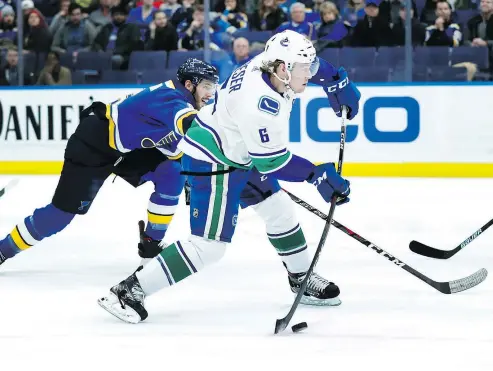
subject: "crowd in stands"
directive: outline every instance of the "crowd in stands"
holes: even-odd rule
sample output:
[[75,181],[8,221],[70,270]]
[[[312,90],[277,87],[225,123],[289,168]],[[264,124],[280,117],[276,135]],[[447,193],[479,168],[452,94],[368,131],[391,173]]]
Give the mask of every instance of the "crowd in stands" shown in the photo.
[[[199,55],[204,46],[205,33],[209,33],[214,63],[219,69],[222,80],[235,68],[246,62],[261,51],[265,42],[273,33],[288,29],[296,31],[313,40],[319,53],[336,64],[346,57],[358,77],[358,67],[386,69],[381,78],[384,82],[392,79],[389,71],[394,71],[393,78],[398,80],[405,35],[406,1],[411,1],[412,43],[417,50],[427,49],[427,58],[431,61],[439,60],[430,50],[447,55],[441,67],[449,70],[456,67],[465,81],[475,78],[490,79],[491,51],[493,44],[493,0],[346,0],[324,1],[320,0],[211,0],[210,29],[205,31],[205,8],[195,0],[68,0],[22,0],[22,9],[16,9],[16,0],[0,0],[0,47],[1,51],[0,85],[17,85],[19,80],[17,69],[19,54],[17,50],[17,12],[22,12],[24,36],[22,41],[25,66],[24,81],[26,85],[64,85],[99,81],[104,73],[116,82],[152,82],[152,77],[146,80],[143,75],[150,66],[156,70],[176,67],[171,61],[177,62],[184,59],[176,55]],[[395,59],[389,66],[378,63],[380,53],[394,54]],[[162,74],[151,74],[156,79],[163,78]],[[428,65],[426,74],[430,75],[432,66]],[[389,48],[399,51],[394,52],[384,51]],[[455,53],[453,49],[468,50]],[[364,49],[372,49],[371,55]],[[144,63],[136,59],[148,59]]]

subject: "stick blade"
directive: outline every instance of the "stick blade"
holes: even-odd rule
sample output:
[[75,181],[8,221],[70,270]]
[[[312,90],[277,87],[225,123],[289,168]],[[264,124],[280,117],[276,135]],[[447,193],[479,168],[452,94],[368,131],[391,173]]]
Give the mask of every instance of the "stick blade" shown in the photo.
[[283,331],[287,328],[288,322],[285,318],[281,319],[278,319],[276,320],[275,331],[274,333],[277,334]]
[[448,282],[448,287],[449,289],[447,293],[451,293],[452,294],[467,290],[472,288],[478,285],[484,281],[489,273],[484,267],[476,272],[467,277],[461,279]]
[[410,250],[417,254],[428,257],[438,259],[447,259],[455,254],[455,250],[448,251],[440,250],[430,246],[421,243],[417,241],[412,240],[409,245]]

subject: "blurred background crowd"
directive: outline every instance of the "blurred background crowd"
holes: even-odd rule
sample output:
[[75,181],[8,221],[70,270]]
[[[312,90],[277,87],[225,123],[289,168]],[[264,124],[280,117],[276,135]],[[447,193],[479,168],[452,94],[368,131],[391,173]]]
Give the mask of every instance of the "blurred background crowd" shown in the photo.
[[[190,56],[204,58],[205,45],[212,62],[220,71],[221,80],[262,51],[266,40],[274,33],[287,29],[294,30],[313,40],[320,55],[332,63],[344,66],[356,82],[397,82],[405,80],[405,34],[410,31],[412,48],[412,81],[467,81],[492,79],[491,49],[493,45],[493,0],[284,0],[212,0],[205,5],[196,0],[0,0],[0,85],[61,85],[84,84],[147,84],[160,82],[174,76],[177,66]],[[408,10],[411,22],[408,30],[405,20]],[[22,68],[18,68],[22,57]]]

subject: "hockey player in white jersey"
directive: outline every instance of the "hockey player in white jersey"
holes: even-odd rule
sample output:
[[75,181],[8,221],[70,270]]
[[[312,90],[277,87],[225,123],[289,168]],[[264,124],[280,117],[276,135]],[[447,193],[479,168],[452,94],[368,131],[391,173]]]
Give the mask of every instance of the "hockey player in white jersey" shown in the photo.
[[[223,255],[234,234],[241,194],[255,171],[259,178],[266,176],[290,182],[309,182],[316,186],[322,197],[329,202],[334,193],[338,195],[338,205],[347,202],[350,191],[349,182],[338,175],[333,163],[316,165],[290,152],[285,141],[293,99],[304,91],[309,80],[323,87],[335,112],[340,117],[342,105],[348,107],[348,120],[357,115],[360,95],[342,67],[338,71],[328,62],[317,59],[313,43],[294,31],[285,31],[275,35],[267,42],[265,51],[247,64],[237,69],[222,85],[216,94],[215,103],[202,109],[178,147],[185,153],[182,159],[182,165],[191,186],[190,211],[191,237],[171,244],[141,269],[110,289],[110,295],[97,301],[103,308],[123,321],[137,323],[146,319],[148,315],[144,305],[145,297],[179,282],[220,259]],[[282,192],[277,192],[254,207],[266,222],[269,238],[278,251],[288,271],[290,285],[293,292],[297,292],[310,263],[303,234],[291,209],[289,198]],[[305,296],[305,303],[325,305],[339,305],[339,287],[315,273],[310,278]],[[282,225],[276,225],[277,218],[287,221]],[[295,224],[291,230],[286,229],[288,222]],[[276,227],[283,232],[275,233]]]

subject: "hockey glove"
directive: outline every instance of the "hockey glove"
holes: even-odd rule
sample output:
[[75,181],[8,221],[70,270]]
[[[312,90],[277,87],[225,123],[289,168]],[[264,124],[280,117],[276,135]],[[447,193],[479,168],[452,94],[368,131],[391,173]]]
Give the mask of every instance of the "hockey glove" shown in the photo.
[[348,119],[350,120],[356,116],[359,110],[359,102],[361,94],[354,84],[349,80],[347,72],[344,68],[340,67],[337,75],[333,77],[334,81],[330,82],[331,86],[324,86],[323,89],[327,95],[331,107],[339,118],[342,116],[342,106],[346,106],[348,109]]
[[145,224],[142,220],[138,222],[139,228],[139,233],[140,241],[138,245],[138,253],[141,258],[146,259],[151,259],[158,255],[162,251],[162,247],[160,245],[161,241],[155,240],[148,236],[145,232]]
[[350,182],[342,178],[336,171],[334,163],[325,163],[314,167],[314,170],[307,179],[307,182],[309,182],[316,186],[320,194],[326,202],[330,202],[333,195],[336,194],[339,196],[335,204],[340,205],[350,201],[348,197],[350,193]]

